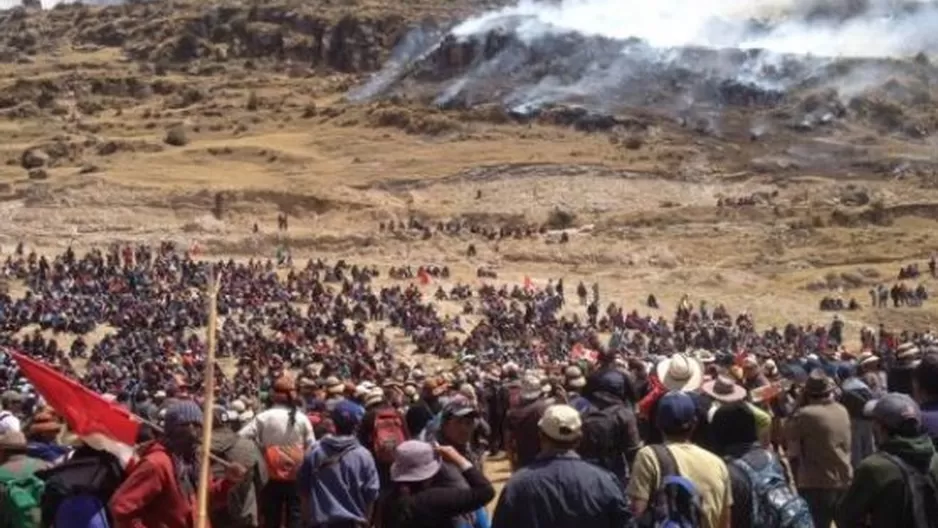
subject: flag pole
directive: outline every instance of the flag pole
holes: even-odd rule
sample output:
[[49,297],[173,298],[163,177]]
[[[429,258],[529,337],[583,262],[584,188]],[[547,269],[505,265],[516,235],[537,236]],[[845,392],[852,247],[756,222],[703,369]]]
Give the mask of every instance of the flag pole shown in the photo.
[[210,263],[210,269],[207,284],[206,293],[208,305],[207,342],[207,350],[204,369],[203,422],[202,447],[198,491],[198,504],[196,528],[203,528],[207,526],[209,479],[214,406],[216,338],[217,326],[217,299],[219,291],[219,280],[214,270],[214,263]]

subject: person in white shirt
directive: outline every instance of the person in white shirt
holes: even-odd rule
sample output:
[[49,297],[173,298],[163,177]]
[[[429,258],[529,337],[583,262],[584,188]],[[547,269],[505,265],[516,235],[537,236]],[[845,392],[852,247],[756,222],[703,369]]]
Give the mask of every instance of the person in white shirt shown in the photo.
[[296,380],[284,375],[275,382],[271,393],[272,407],[256,415],[253,420],[243,427],[239,434],[256,442],[264,457],[270,477],[261,494],[261,506],[265,527],[270,528],[300,528],[302,524],[299,493],[296,484],[297,473],[306,452],[314,444],[315,438],[312,425],[306,415],[297,409]]
[[22,432],[21,420],[18,417],[23,401],[22,395],[18,392],[10,390],[3,393],[2,397],[0,397],[0,423],[0,435],[12,432]]

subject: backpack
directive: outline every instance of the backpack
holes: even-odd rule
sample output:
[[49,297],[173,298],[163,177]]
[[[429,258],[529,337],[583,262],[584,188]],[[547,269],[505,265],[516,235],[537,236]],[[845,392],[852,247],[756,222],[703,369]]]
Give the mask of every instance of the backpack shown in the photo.
[[276,481],[287,482],[294,481],[305,454],[303,445],[274,445],[266,447],[263,452],[264,458],[269,474],[270,479]]
[[41,502],[44,486],[44,482],[34,475],[19,478],[5,479],[0,475],[0,528],[41,528]]
[[727,461],[744,472],[750,484],[752,499],[752,525],[767,528],[814,528],[813,519],[806,501],[791,489],[777,460],[771,453],[763,450],[769,458],[769,463],[759,470],[744,457]]
[[680,476],[674,456],[667,447],[661,444],[655,444],[650,446],[659,466],[659,485],[650,498],[648,508],[639,520],[639,525],[643,528],[698,528],[702,526],[703,512],[701,495],[693,482],[684,477]]
[[601,409],[592,407],[582,414],[582,436],[577,452],[582,459],[611,471],[624,481],[627,475],[620,475],[623,469],[628,467],[625,463],[625,454],[621,448],[623,437],[617,413],[619,405],[614,405]]
[[407,440],[403,419],[398,411],[393,408],[385,408],[377,411],[372,434],[372,451],[377,462],[387,465],[393,463],[396,449],[399,445]]
[[75,456],[57,466],[37,472],[36,476],[46,482],[41,501],[43,523],[51,524],[57,515],[62,504],[69,499],[83,495],[93,497],[106,505],[123,480],[124,472],[119,460],[109,453],[95,452],[85,456]]
[[904,525],[910,528],[938,528],[938,482],[930,470],[926,472],[922,472],[910,466],[900,458],[880,450],[880,454],[897,466],[901,471],[906,488],[904,509],[906,513],[896,520],[898,525]]

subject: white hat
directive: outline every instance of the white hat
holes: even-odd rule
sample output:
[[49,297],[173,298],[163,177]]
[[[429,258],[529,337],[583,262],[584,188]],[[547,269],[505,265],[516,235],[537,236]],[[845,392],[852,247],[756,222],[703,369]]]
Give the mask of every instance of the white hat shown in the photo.
[[254,419],[255,415],[253,411],[251,410],[247,410],[239,415],[238,417],[239,421],[243,423],[248,422]]
[[551,439],[563,442],[568,442],[580,439],[582,423],[579,412],[567,405],[552,405],[546,409],[544,414],[538,423],[538,427],[543,434]]
[[363,402],[366,407],[380,403],[384,401],[385,395],[384,390],[378,387],[371,390],[365,397]]
[[578,389],[582,388],[586,385],[587,381],[583,374],[582,370],[576,366],[568,366],[565,371],[565,383],[569,388]]
[[540,379],[534,376],[527,376],[522,380],[521,399],[529,401],[539,399],[543,393],[543,386]]
[[245,402],[239,399],[232,401],[230,407],[231,410],[239,414],[245,412],[247,408]]
[[376,387],[374,383],[366,381],[361,383],[356,387],[355,392],[356,397],[361,398],[365,397]]
[[154,395],[155,400],[156,399],[164,399],[167,397],[166,392],[162,390],[158,390]]
[[668,390],[676,390],[688,392],[693,391],[699,388],[703,379],[703,370],[700,362],[695,359],[684,354],[675,354],[672,356],[662,361],[658,364],[656,369],[657,377]]

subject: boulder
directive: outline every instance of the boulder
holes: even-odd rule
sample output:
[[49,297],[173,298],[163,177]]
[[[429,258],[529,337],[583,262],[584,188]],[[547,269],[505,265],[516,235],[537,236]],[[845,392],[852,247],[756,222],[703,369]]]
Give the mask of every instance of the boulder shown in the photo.
[[43,167],[47,165],[49,161],[49,155],[42,150],[37,148],[30,148],[23,152],[21,159],[21,166],[28,170]]

